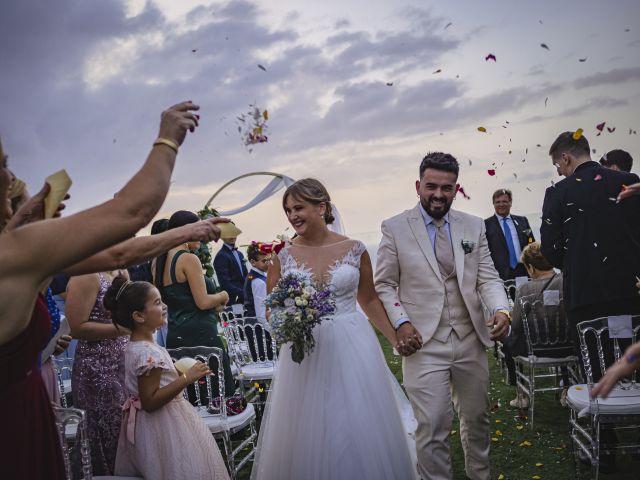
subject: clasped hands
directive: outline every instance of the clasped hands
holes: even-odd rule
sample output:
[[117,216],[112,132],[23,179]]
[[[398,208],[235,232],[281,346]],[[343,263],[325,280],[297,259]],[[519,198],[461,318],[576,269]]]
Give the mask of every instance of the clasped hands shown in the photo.
[[396,331],[396,338],[397,342],[394,348],[403,356],[410,356],[422,347],[423,343],[421,335],[413,325],[409,322],[404,322]]

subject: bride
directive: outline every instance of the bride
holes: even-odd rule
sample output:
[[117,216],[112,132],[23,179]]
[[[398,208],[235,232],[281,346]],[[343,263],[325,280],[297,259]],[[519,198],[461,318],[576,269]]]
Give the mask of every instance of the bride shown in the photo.
[[386,364],[378,340],[367,319],[357,311],[356,300],[373,323],[393,346],[396,342],[395,332],[374,289],[371,261],[363,243],[332,232],[327,226],[333,222],[329,193],[318,180],[304,179],[293,184],[284,192],[283,205],[287,218],[298,236],[279,253],[268,273],[267,287],[270,292],[282,275],[293,270],[309,275],[314,282],[328,284],[335,296],[336,312],[314,328],[315,348],[299,365],[292,361],[288,344],[283,345],[263,419],[257,451],[251,478],[255,480],[349,480],[353,479],[384,480],[408,480],[417,476],[413,441],[403,427],[401,409],[411,408]]

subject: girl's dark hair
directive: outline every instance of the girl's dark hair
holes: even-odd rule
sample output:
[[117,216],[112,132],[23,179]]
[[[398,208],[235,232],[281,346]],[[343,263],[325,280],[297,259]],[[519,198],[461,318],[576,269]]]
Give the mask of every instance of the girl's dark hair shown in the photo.
[[296,198],[310,203],[314,205],[318,205],[324,203],[326,208],[324,216],[325,223],[328,225],[333,223],[335,219],[332,213],[331,199],[328,192],[322,183],[315,179],[308,178],[297,181],[288,187],[284,193],[282,203],[285,209],[288,196],[292,196]]
[[[189,224],[198,222],[200,219],[195,213],[188,211],[177,211],[169,218],[166,229],[169,230]],[[155,277],[154,282],[164,300],[163,278],[167,256],[167,251],[165,253],[156,258],[155,269]]]
[[119,325],[131,330],[134,330],[135,323],[132,316],[135,311],[143,312],[148,295],[153,286],[151,283],[143,281],[130,282],[123,276],[117,276],[113,281],[105,294],[103,301],[104,308],[111,312],[111,317],[116,327]]
[[159,219],[153,222],[151,229],[151,235],[154,235],[165,232],[168,228],[168,226],[169,220],[164,218],[163,219]]

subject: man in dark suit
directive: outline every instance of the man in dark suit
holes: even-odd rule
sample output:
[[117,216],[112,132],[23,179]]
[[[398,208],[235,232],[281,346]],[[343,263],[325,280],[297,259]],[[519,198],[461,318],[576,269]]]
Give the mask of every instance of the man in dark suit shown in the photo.
[[[585,137],[569,132],[561,134],[551,146],[549,153],[559,175],[567,177],[545,191],[541,233],[542,241],[541,252],[553,266],[562,270],[564,279],[564,302],[569,322],[573,325],[574,342],[578,342],[576,324],[582,321],[612,315],[640,314],[640,299],[636,285],[636,276],[640,276],[640,197],[634,196],[619,202],[615,199],[626,186],[636,183],[640,180],[636,174],[621,172],[606,168],[591,160],[589,143]],[[599,368],[593,364],[595,380],[600,376]]]
[[243,254],[235,247],[237,237],[230,237],[228,238],[222,238],[223,242],[223,246],[215,256],[213,264],[221,289],[227,291],[229,295],[229,305],[240,304],[244,304],[244,293],[243,293],[245,278],[248,272]]
[[512,215],[510,211],[512,206],[512,191],[505,189],[499,189],[493,193],[492,198],[495,214],[485,220],[486,235],[493,262],[500,277],[503,281],[513,279],[520,276],[527,277],[527,272],[520,260],[521,253],[524,247],[535,240],[527,218],[523,216]]

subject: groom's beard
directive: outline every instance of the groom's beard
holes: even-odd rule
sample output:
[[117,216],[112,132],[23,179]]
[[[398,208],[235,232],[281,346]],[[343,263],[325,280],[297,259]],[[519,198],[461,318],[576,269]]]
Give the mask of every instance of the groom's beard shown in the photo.
[[[421,204],[430,217],[436,219],[440,219],[444,217],[450,209],[452,202],[447,202],[447,199],[443,197],[431,197],[427,199],[420,198]],[[435,199],[439,201],[439,208],[435,209],[432,203]]]

